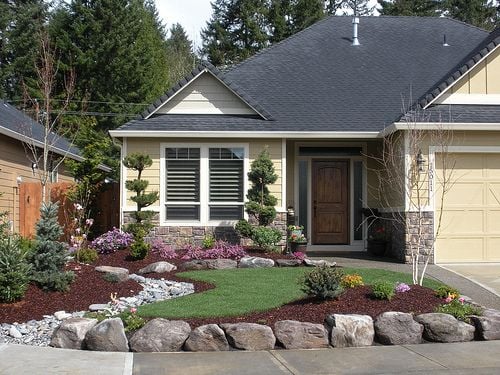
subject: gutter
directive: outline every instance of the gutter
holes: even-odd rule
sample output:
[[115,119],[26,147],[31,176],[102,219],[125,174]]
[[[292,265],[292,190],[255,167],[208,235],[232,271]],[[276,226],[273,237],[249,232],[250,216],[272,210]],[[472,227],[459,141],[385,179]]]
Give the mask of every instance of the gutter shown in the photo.
[[443,129],[447,130],[478,131],[500,131],[500,123],[459,123],[429,122],[396,122],[379,132],[379,137],[383,138],[399,130],[438,130]]

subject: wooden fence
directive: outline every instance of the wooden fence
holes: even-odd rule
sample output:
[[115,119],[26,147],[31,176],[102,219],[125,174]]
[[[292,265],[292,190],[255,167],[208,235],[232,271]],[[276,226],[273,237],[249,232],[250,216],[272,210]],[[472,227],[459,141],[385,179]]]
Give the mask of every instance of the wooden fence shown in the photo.
[[[40,217],[40,212],[42,192],[41,183],[35,182],[33,183],[21,183],[19,186],[19,233],[24,237],[34,238],[35,230],[35,226]],[[99,234],[111,229],[119,226],[119,184],[108,184],[96,198],[96,212],[91,214],[94,219],[95,232]],[[67,191],[74,184],[70,183],[65,182],[48,184],[47,191],[48,189],[52,202],[59,202],[59,224],[65,229],[69,228],[69,224],[72,219],[68,213],[71,213],[73,209],[72,204],[66,196]],[[66,229],[64,234],[68,235]]]

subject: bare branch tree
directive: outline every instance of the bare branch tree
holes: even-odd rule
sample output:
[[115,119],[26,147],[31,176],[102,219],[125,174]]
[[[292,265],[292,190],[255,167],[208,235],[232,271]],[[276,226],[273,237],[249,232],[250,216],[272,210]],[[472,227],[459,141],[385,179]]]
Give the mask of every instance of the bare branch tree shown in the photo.
[[[51,173],[59,167],[67,156],[77,133],[73,131],[71,137],[66,137],[68,147],[62,149],[58,146],[64,135],[63,129],[58,129],[57,126],[68,107],[74,92],[75,82],[75,75],[72,69],[63,78],[64,95],[63,100],[58,100],[55,108],[54,92],[58,83],[59,62],[56,50],[46,32],[41,32],[39,36],[39,55],[35,67],[37,75],[36,86],[41,96],[40,102],[30,94],[29,90],[23,81],[23,87],[25,98],[25,103],[29,103],[34,109],[36,122],[41,124],[43,133],[41,137],[37,136],[29,125],[24,128],[25,142],[25,150],[32,164],[33,170],[42,187],[42,201],[47,201],[47,185],[50,180]],[[58,156],[53,152],[58,149]]]
[[[405,129],[388,134],[383,140],[380,152],[376,154],[368,155],[369,159],[373,160],[375,165],[368,169],[376,176],[377,186],[369,186],[370,192],[379,203],[382,213],[378,218],[392,224],[393,232],[404,232],[403,244],[406,248],[411,260],[413,283],[421,285],[429,262],[434,252],[435,242],[439,235],[443,216],[444,198],[453,183],[454,164],[448,151],[449,146],[453,140],[453,134],[451,130],[444,127],[440,121],[428,127],[420,125],[429,121],[424,111],[412,110],[405,116],[406,124]],[[439,161],[439,175],[436,174],[433,168],[426,168],[425,156],[431,146],[440,154]],[[434,215],[432,218],[430,211],[437,193],[433,185],[438,185],[440,190],[438,203],[434,208]]]

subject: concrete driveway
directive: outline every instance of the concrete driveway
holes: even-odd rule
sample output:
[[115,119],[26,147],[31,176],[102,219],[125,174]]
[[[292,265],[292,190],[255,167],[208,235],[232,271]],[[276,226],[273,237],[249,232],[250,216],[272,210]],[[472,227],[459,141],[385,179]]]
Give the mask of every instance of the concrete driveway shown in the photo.
[[438,265],[446,269],[470,280],[495,294],[500,297],[500,263],[490,263],[474,264],[441,264]]

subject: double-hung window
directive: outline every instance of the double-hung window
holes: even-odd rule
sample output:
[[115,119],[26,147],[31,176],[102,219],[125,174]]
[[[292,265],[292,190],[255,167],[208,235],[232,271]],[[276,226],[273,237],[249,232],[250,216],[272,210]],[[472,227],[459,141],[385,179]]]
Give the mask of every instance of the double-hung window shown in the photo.
[[206,145],[193,145],[178,147],[174,144],[165,146],[165,217],[165,222],[196,222],[204,224],[232,221],[243,218],[244,212],[245,177],[246,147],[242,146]]

